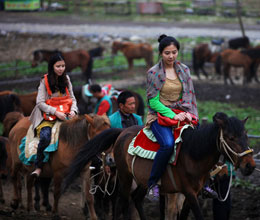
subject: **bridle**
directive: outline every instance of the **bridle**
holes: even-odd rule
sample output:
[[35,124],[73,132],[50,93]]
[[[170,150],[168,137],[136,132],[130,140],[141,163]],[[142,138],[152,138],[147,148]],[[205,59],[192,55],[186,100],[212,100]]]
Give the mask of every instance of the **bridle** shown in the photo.
[[238,153],[233,150],[232,149],[225,140],[223,136],[223,131],[224,130],[220,129],[219,141],[219,145],[217,142],[218,149],[221,153],[221,149],[223,149],[226,154],[234,166],[235,166],[235,163],[231,156],[231,154],[232,154],[239,158],[239,157],[243,157],[245,155],[252,153],[254,150],[248,147],[248,150],[243,151],[245,152]]

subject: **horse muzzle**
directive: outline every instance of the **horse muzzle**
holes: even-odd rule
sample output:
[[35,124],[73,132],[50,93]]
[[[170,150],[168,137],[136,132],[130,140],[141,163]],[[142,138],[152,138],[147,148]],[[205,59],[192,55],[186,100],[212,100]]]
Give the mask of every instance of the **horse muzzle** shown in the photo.
[[240,164],[239,168],[243,176],[248,176],[252,174],[256,166],[256,164],[253,158],[254,157],[245,156],[247,157],[242,158],[242,160]]

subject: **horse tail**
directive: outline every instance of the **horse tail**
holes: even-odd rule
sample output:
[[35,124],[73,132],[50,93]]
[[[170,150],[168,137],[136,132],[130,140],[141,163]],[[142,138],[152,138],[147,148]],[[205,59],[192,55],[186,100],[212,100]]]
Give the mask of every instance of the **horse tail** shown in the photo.
[[81,149],[75,157],[71,164],[70,165],[65,176],[64,181],[62,187],[62,192],[66,192],[65,191],[72,182],[79,176],[81,172],[88,163],[92,160],[94,156],[99,154],[104,151],[110,148],[112,144],[116,141],[117,138],[123,130],[124,129],[115,128],[111,128],[105,130],[87,142]]
[[217,74],[221,75],[221,66],[222,58],[220,54],[216,59],[215,65],[215,69]]
[[7,157],[7,154],[5,142],[4,140],[0,139],[0,170],[5,169]]

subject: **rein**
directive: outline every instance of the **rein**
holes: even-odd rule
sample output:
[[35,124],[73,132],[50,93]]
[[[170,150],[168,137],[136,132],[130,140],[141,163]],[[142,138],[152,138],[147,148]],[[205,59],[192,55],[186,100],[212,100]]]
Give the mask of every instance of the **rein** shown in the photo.
[[235,163],[230,155],[231,153],[237,157],[243,157],[243,156],[253,152],[253,149],[251,149],[248,147],[249,149],[241,153],[238,153],[233,150],[232,149],[227,143],[224,139],[223,134],[223,132],[221,128],[220,130],[219,145],[217,143],[217,145],[220,151],[222,147],[223,149],[230,160],[235,167]]

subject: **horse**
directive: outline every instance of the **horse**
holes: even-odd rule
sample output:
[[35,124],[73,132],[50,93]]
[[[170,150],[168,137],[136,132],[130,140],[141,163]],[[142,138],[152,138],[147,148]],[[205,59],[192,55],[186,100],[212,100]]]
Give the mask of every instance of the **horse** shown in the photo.
[[247,50],[246,50],[242,52],[238,50],[230,49],[226,49],[220,53],[216,60],[215,65],[216,72],[221,75],[221,69],[223,64],[224,79],[224,83],[228,85],[228,78],[230,82],[233,86],[234,82],[230,76],[230,71],[231,67],[242,67],[244,70],[244,75],[243,84],[249,83],[254,75],[256,75],[256,71],[255,73],[253,68],[254,68],[253,62],[254,60],[248,55],[249,53],[245,51],[249,51]]
[[[253,150],[248,148],[248,138],[245,129],[245,124],[247,119],[241,120],[235,117],[228,117],[225,113],[217,112],[213,117],[213,122],[200,128],[195,128],[189,127],[182,132],[182,145],[178,154],[178,159],[175,166],[169,165],[161,178],[160,193],[173,193],[180,192],[184,194],[186,203],[191,209],[196,220],[202,220],[203,216],[199,205],[197,196],[205,183],[209,176],[209,172],[218,161],[221,155],[234,164],[235,168],[240,168],[242,175],[250,175],[254,170],[256,165],[252,155]],[[95,155],[107,149],[113,144],[113,150],[118,173],[120,188],[120,199],[117,204],[121,204],[125,219],[129,217],[128,209],[129,203],[129,198],[131,197],[139,214],[141,220],[146,219],[143,210],[142,202],[147,192],[147,185],[151,170],[153,161],[151,160],[128,154],[128,149],[129,145],[132,140],[143,127],[138,126],[133,126],[123,130],[113,128],[105,130],[87,143],[79,152],[75,157],[68,169],[63,188],[66,189],[71,183],[80,173],[84,167],[91,159]],[[181,214],[181,219],[185,219],[186,215],[184,208]],[[131,188],[136,185],[135,189],[131,193]]]
[[60,53],[64,58],[66,65],[66,69],[69,73],[70,72],[77,67],[80,67],[83,75],[87,81],[89,80],[88,65],[90,58],[90,56],[87,51],[80,49],[76,50],[75,50],[67,52],[63,52],[56,50],[36,50],[33,52],[33,56],[32,67],[35,67],[40,63],[44,61],[48,62],[51,56],[55,54],[56,53]]
[[194,72],[198,78],[199,80],[200,78],[200,76],[199,71],[200,69],[207,79],[208,78],[208,74],[204,68],[204,65],[206,62],[215,63],[216,59],[219,54],[219,51],[213,52],[211,50],[208,43],[202,43],[195,46],[192,51],[192,56],[193,68]]
[[5,117],[8,112],[17,111],[22,112],[20,99],[19,98],[17,95],[10,91],[4,91],[0,92],[0,107],[1,105],[0,112],[0,122],[4,122],[3,121]]
[[[60,196],[60,187],[64,173],[75,155],[83,145],[85,142],[89,141],[92,137],[101,132],[101,131],[110,127],[110,123],[107,116],[89,115],[82,115],[62,123],[60,129],[58,147],[57,151],[50,153],[50,158],[48,163],[45,163],[42,172],[41,177],[53,178],[54,184],[54,197],[53,212],[56,217],[58,214],[58,204]],[[12,166],[12,171],[11,175],[13,180],[14,193],[11,205],[13,209],[18,209],[21,199],[21,189],[18,189],[17,184],[19,181],[19,174],[21,173],[26,176],[27,188],[27,210],[30,211],[32,207],[32,188],[34,179],[30,174],[34,168],[34,166],[25,165],[20,161],[19,156],[20,152],[19,147],[22,138],[26,136],[28,128],[31,124],[28,117],[24,117],[16,123],[9,133],[9,138],[11,149],[11,156],[13,161]],[[91,195],[89,195],[89,190],[90,183],[86,185],[86,196],[91,215],[95,220],[95,213],[93,205],[93,199]]]
[[138,44],[130,42],[126,42],[114,41],[112,45],[112,54],[115,55],[116,55],[118,51],[121,51],[124,55],[126,57],[128,64],[128,68],[130,71],[133,67],[133,60],[135,59],[139,59],[144,58],[146,62],[148,68],[150,68],[153,64],[153,49],[151,45],[147,43],[138,43]]
[[199,70],[201,70],[205,77],[208,77],[208,73],[206,72],[204,68],[204,64],[207,62],[211,63],[215,63],[218,56],[219,56],[220,52],[228,48],[231,49],[248,48],[250,47],[250,43],[248,37],[237,37],[239,38],[234,38],[227,41],[221,40],[216,40],[212,39],[211,44],[205,43],[201,43],[195,46],[192,51],[192,59],[194,72],[200,80]]

